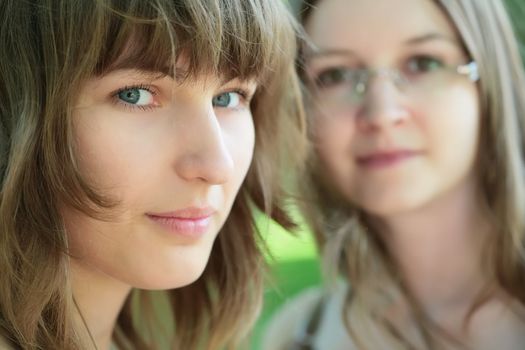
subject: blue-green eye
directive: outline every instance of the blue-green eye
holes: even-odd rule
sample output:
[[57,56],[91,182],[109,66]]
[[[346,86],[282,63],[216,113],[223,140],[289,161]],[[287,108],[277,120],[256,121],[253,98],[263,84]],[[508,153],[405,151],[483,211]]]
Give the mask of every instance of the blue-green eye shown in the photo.
[[213,97],[212,101],[212,105],[215,107],[230,108],[237,108],[239,105],[241,101],[241,94],[238,92],[226,92],[217,95]]
[[415,56],[410,58],[407,62],[407,67],[408,73],[413,74],[420,74],[432,72],[438,70],[439,70],[445,66],[442,61],[434,57],[430,56],[421,55],[419,56]]
[[117,92],[116,97],[121,101],[126,104],[137,106],[148,106],[153,104],[153,93],[147,89],[139,87],[128,87],[130,88],[125,88]]

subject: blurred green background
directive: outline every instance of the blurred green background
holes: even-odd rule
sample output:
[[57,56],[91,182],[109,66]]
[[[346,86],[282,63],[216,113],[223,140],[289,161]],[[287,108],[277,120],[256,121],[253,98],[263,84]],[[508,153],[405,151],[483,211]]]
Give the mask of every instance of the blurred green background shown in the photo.
[[288,232],[259,212],[256,217],[258,227],[268,248],[267,260],[270,267],[264,294],[264,308],[253,332],[251,343],[251,350],[260,350],[264,330],[274,312],[287,300],[305,288],[320,283],[320,273],[316,250],[312,235],[303,224],[294,234]]

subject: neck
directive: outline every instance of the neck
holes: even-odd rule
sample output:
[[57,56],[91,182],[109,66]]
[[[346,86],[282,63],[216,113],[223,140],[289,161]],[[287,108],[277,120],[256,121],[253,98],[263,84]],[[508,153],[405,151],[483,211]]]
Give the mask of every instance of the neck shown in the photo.
[[447,319],[447,323],[461,323],[472,303],[487,281],[482,269],[482,252],[484,239],[489,232],[489,225],[481,210],[474,186],[466,183],[461,188],[456,189],[418,210],[379,220],[383,239],[392,257],[400,270],[401,275],[407,287],[426,313],[439,324],[441,319]]
[[113,333],[118,315],[131,289],[129,286],[103,273],[83,264],[81,261],[71,258],[71,269],[73,288],[73,294],[80,313],[77,318],[77,323],[80,328],[87,328],[84,333],[87,337],[89,342],[96,342],[91,347],[101,350],[110,348]]

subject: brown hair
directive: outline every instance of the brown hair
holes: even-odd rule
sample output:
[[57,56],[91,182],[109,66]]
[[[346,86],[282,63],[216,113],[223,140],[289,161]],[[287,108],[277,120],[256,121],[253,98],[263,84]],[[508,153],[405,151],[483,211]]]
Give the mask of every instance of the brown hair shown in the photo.
[[[204,72],[217,72],[228,77],[255,78],[261,83],[251,104],[256,129],[256,142],[254,160],[228,218],[213,247],[208,265],[200,279],[187,287],[164,292],[133,291],[119,316],[114,338],[120,348],[156,349],[166,345],[178,349],[212,349],[236,347],[251,325],[260,306],[262,258],[257,245],[257,236],[251,210],[253,205],[288,227],[291,223],[281,206],[282,194],[278,169],[285,159],[300,160],[303,143],[302,111],[293,64],[296,49],[293,22],[279,0],[174,1],[166,0],[52,0],[30,1],[4,0],[0,4],[0,164],[2,184],[0,202],[0,331],[8,340],[25,349],[80,349],[85,342],[80,335],[86,332],[75,328],[73,318],[75,311],[70,284],[66,236],[57,203],[71,205],[95,217],[114,204],[87,184],[77,167],[72,137],[71,112],[79,90],[86,79],[104,74],[118,67],[130,67],[156,72],[173,71],[177,57],[182,54],[189,60],[188,80]],[[159,300],[169,303],[174,328],[159,342],[165,322],[154,309]],[[293,155],[287,151],[293,145]]]
[[[481,140],[478,155],[479,181],[490,221],[499,231],[485,243],[485,269],[493,278],[495,284],[501,287],[512,297],[525,304],[525,134],[525,78],[517,40],[502,0],[435,0],[457,29],[469,53],[479,66],[481,99]],[[388,320],[381,316],[382,302],[402,298],[410,305],[421,335],[428,348],[432,348],[441,342],[454,341],[438,330],[418,309],[417,303],[403,287],[393,263],[381,241],[367,222],[366,214],[336,193],[320,167],[317,154],[313,151],[309,158],[307,174],[302,190],[308,194],[308,201],[303,210],[315,233],[328,275],[333,276],[339,273],[348,281],[351,287],[347,297],[344,313],[347,327],[361,349],[374,348],[373,341],[377,336],[365,338],[377,329],[391,341],[388,348],[397,349],[410,348],[410,344]],[[297,10],[302,23],[306,23],[321,0],[302,1]],[[475,300],[465,322],[485,300],[485,294]]]

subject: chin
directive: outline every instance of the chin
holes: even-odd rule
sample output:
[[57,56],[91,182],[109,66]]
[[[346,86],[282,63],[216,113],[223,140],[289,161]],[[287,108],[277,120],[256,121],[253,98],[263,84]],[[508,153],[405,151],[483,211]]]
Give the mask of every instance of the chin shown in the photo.
[[382,218],[386,218],[398,215],[409,212],[413,209],[413,206],[400,204],[401,203],[384,203],[380,206],[376,205],[363,206],[364,211],[369,214],[376,217]]
[[133,287],[146,290],[167,290],[181,288],[189,285],[196,281],[203,273],[198,274],[185,274],[185,275],[175,279],[163,279],[149,280],[143,281],[139,283],[135,283]]
[[155,269],[153,267],[153,272],[136,277],[131,285],[135,288],[150,290],[165,290],[181,288],[191,284],[201,277],[206,266],[207,259],[204,261],[185,261],[178,264],[171,264],[168,268],[164,269],[159,268]]
[[424,206],[426,202],[422,195],[413,191],[409,191],[404,193],[386,193],[360,200],[358,206],[364,209],[364,211],[374,216],[381,217],[389,217],[397,215],[400,215],[416,211]]

